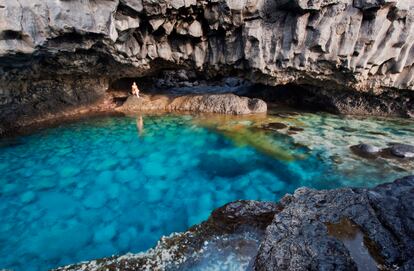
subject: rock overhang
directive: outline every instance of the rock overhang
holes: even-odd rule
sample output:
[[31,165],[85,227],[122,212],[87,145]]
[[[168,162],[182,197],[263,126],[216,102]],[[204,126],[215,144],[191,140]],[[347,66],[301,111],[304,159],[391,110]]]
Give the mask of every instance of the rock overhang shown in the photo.
[[[60,95],[60,89],[52,89],[55,84],[65,87],[64,92],[79,97],[104,93],[110,82],[125,77],[139,77],[154,74],[160,70],[177,67],[181,69],[196,70],[210,77],[236,74],[254,82],[272,86],[292,83],[314,87],[323,91],[365,93],[376,96],[386,93],[404,100],[414,87],[413,65],[414,43],[414,4],[409,1],[321,0],[304,1],[262,0],[237,1],[233,0],[201,1],[190,0],[136,1],[129,0],[81,1],[0,0],[0,15],[3,19],[0,25],[0,85],[1,107],[11,108],[18,114],[23,101],[38,104],[49,98],[41,93]],[[70,91],[70,75],[77,81],[101,80],[107,84],[84,84],[83,90]],[[86,102],[75,99],[74,104]],[[408,113],[398,115],[413,115]]]

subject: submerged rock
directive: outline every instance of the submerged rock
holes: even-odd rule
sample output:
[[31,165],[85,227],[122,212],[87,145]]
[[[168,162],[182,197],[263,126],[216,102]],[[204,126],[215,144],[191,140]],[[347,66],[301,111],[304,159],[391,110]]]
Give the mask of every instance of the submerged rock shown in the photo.
[[280,130],[284,129],[288,127],[286,124],[282,123],[275,122],[273,123],[269,123],[263,126],[264,129],[271,130]]
[[[55,269],[58,270],[173,270],[195,266],[201,260],[210,259],[204,254],[204,250],[213,240],[228,239],[229,235],[245,236],[240,233],[253,232],[259,233],[260,247],[256,255],[250,255],[254,261],[253,270],[370,270],[376,268],[387,270],[414,270],[414,212],[414,175],[369,189],[347,188],[321,191],[305,188],[298,188],[293,195],[287,195],[278,203],[250,201],[237,201],[226,205],[214,211],[207,221],[184,232],[161,239],[156,247],[145,253],[113,257]],[[260,237],[264,230],[264,237]],[[364,256],[363,251],[369,254]]]
[[346,126],[341,127],[339,129],[343,131],[351,133],[359,131],[358,130],[358,129]]
[[390,149],[391,154],[392,154],[395,156],[402,158],[414,158],[414,146],[406,144],[393,144]]
[[116,223],[114,222],[110,224],[105,226],[105,227],[98,229],[94,234],[94,241],[98,243],[103,243],[108,242],[116,235],[117,231]]
[[389,143],[390,147],[382,149],[372,145],[366,144],[360,144],[351,146],[350,148],[353,153],[361,157],[366,158],[376,158],[380,156],[387,159],[400,158],[414,158],[414,146],[406,144],[394,143]]
[[351,146],[350,149],[357,155],[366,158],[373,158],[377,157],[377,156],[381,150],[381,149],[375,146],[367,144],[362,143],[360,144]]
[[377,147],[372,145],[366,144],[359,144],[358,147],[360,150],[366,153],[378,153],[380,150],[381,149]]
[[20,198],[23,203],[26,204],[30,203],[35,200],[36,195],[35,194],[33,191],[28,191],[23,194],[22,194]]
[[292,126],[290,128],[289,126],[289,131],[297,132],[301,132],[304,131],[304,128]]
[[129,97],[122,107],[117,110],[128,112],[162,111],[170,112],[175,111],[196,112],[230,114],[241,114],[264,113],[267,111],[267,106],[265,102],[259,99],[251,99],[246,97],[242,97],[232,94],[206,94],[202,95],[194,95],[172,96],[165,95],[145,96],[138,98],[134,96]]

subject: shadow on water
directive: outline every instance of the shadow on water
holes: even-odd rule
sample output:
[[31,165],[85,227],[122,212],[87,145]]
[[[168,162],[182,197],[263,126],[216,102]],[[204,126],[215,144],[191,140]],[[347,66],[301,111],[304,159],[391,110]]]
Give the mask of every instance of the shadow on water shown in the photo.
[[4,139],[0,139],[0,149],[7,148],[16,147],[24,144],[24,142],[23,141],[16,138],[6,138]]

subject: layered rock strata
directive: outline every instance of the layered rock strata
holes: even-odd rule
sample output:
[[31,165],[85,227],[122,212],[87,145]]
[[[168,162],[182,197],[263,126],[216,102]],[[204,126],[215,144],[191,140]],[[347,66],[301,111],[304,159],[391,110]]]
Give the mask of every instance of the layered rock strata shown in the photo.
[[57,110],[68,105],[86,104],[103,94],[111,82],[124,77],[136,77],[154,75],[160,70],[180,68],[197,72],[211,78],[218,75],[235,75],[268,85],[274,85],[290,83],[303,84],[336,91],[365,92],[375,96],[392,91],[398,96],[400,90],[410,91],[404,102],[408,104],[407,110],[412,112],[414,80],[413,66],[414,2],[405,0],[290,0],[159,0],[72,0],[68,1],[42,0],[0,0],[0,112],[2,122],[12,122],[23,115],[32,115]]
[[305,188],[298,188],[294,194],[285,196],[277,203],[249,201],[239,201],[228,204],[214,211],[208,220],[184,233],[176,234],[161,240],[155,248],[145,253],[103,259],[60,268],[56,270],[177,270],[194,265],[203,254],[205,244],[213,240],[218,240],[230,234],[240,234],[255,231],[259,232],[260,246],[257,252],[251,256],[251,268],[255,270],[400,270],[414,270],[414,212],[414,175],[369,189],[347,188],[321,191]]

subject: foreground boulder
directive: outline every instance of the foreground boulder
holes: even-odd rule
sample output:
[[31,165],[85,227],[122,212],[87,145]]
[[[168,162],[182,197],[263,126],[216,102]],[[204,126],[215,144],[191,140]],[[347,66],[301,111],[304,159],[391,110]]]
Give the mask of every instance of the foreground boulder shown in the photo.
[[[362,254],[364,247],[368,253],[365,257],[372,257],[377,265],[390,268],[400,267],[400,270],[413,270],[414,264],[411,260],[414,255],[414,211],[414,177],[407,177],[388,184],[381,185],[372,189],[353,189],[349,188],[326,191],[317,191],[305,188],[299,189],[291,196],[287,196],[280,201],[284,207],[282,211],[277,214],[272,222],[267,228],[265,237],[261,244],[256,260],[256,270],[370,270],[363,265],[364,261],[357,261],[351,256],[355,253]],[[339,231],[344,219],[350,221],[356,225],[363,237],[364,246],[351,248],[346,246],[346,240],[353,237],[336,238],[328,234],[328,225],[336,224]],[[351,251],[357,248],[357,252]]]
[[157,112],[164,111],[169,112],[180,111],[185,112],[234,114],[241,114],[264,113],[267,111],[267,106],[265,102],[259,99],[253,99],[245,97],[241,97],[233,94],[206,94],[202,95],[195,95],[173,96],[162,95],[148,96],[146,95],[139,98],[131,95],[119,110],[126,112],[144,112],[153,111]]
[[[239,201],[228,204],[214,211],[207,221],[184,232],[161,239],[157,246],[145,253],[113,257],[60,268],[56,270],[173,270],[190,268],[198,263],[205,253],[206,245],[213,240],[228,240],[228,235],[238,235],[241,239],[246,238],[245,232],[256,232],[256,237],[261,247],[250,250],[251,263],[247,269],[262,270],[383,270],[414,270],[414,175],[369,189],[359,189],[347,188],[321,191],[305,188],[297,189],[293,195],[286,195],[279,203],[248,201]],[[239,241],[234,249],[240,245]]]

